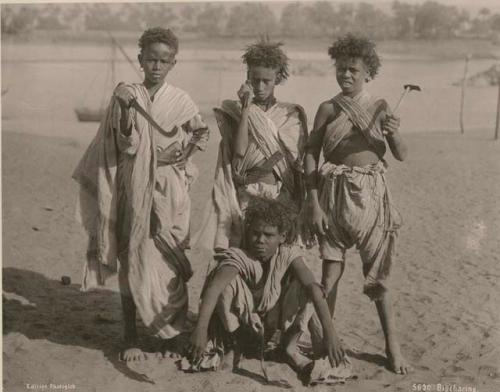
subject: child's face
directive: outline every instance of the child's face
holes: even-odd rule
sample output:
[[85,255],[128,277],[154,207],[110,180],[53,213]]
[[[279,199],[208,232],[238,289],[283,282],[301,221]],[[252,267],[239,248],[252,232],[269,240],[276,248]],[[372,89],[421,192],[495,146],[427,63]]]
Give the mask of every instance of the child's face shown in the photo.
[[366,66],[361,58],[351,58],[341,57],[336,60],[336,78],[339,85],[342,90],[343,94],[352,97],[360,93],[363,89],[365,82],[369,80],[369,74]]
[[269,98],[274,96],[274,89],[277,82],[277,70],[272,68],[261,66],[251,66],[248,71],[248,79],[252,87],[256,102],[266,102]]
[[140,63],[144,71],[144,75],[145,81],[149,82],[151,85],[155,85],[163,83],[164,79],[175,64],[175,50],[164,43],[160,42],[156,42],[145,47],[138,57]]
[[251,255],[260,261],[266,262],[270,260],[277,250],[280,245],[285,241],[285,235],[279,232],[278,228],[257,219],[247,230],[247,249]]

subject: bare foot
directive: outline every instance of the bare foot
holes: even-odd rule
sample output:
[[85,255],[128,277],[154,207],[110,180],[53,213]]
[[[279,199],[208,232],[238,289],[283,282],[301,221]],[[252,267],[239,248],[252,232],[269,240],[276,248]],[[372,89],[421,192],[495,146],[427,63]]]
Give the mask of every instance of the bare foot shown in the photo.
[[239,369],[240,365],[241,358],[241,354],[240,350],[232,349],[224,353],[223,359],[221,365],[221,369],[224,370],[230,369],[228,370],[233,371]]
[[147,354],[145,353],[140,349],[135,347],[130,347],[132,348],[124,349],[120,355],[120,359],[127,362],[132,361],[137,361],[146,360],[147,358]]
[[134,325],[126,325],[124,335],[122,351],[120,352],[119,359],[126,362],[135,361],[139,361],[147,359],[147,355],[142,350],[138,348],[138,337],[137,332]]
[[167,349],[162,352],[156,354],[159,359],[165,358],[178,359],[183,358],[181,357],[183,356],[178,353]]
[[298,339],[292,339],[288,343],[285,349],[285,353],[287,361],[293,367],[296,372],[300,373],[310,365],[313,361],[301,353],[300,349],[298,345]]
[[386,353],[388,361],[388,365],[389,369],[397,374],[404,375],[410,373],[413,369],[411,366],[403,356],[400,347],[398,343],[392,343],[391,346],[386,348]]

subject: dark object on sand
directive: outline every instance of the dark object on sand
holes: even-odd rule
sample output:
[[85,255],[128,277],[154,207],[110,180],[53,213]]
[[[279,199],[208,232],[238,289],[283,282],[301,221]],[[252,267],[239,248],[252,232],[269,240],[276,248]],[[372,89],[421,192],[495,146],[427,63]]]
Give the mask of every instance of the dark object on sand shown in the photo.
[[66,286],[71,284],[71,278],[68,276],[62,276],[61,279],[61,283]]
[[97,314],[94,319],[94,323],[99,324],[114,324],[118,322],[119,321],[111,319],[100,315],[101,314]]

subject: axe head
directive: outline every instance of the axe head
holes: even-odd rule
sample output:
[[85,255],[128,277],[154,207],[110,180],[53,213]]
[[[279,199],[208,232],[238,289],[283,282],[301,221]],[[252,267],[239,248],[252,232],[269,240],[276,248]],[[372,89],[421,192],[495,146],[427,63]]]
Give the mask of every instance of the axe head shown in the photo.
[[405,90],[412,91],[421,91],[421,90],[420,86],[416,85],[409,84],[405,84],[404,87]]

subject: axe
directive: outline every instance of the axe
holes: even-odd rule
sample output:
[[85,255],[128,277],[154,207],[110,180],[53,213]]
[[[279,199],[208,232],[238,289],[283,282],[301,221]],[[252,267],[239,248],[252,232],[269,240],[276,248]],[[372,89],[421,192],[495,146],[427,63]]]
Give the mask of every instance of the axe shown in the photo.
[[131,101],[131,106],[135,108],[137,112],[138,112],[156,129],[162,134],[167,137],[172,137],[176,135],[178,131],[178,127],[174,127],[171,131],[165,131],[151,116],[138,102],[135,98]]
[[395,115],[402,101],[407,94],[411,91],[421,91],[421,87],[417,85],[407,84],[405,85],[404,86],[404,90],[399,100],[395,106],[392,114]]

